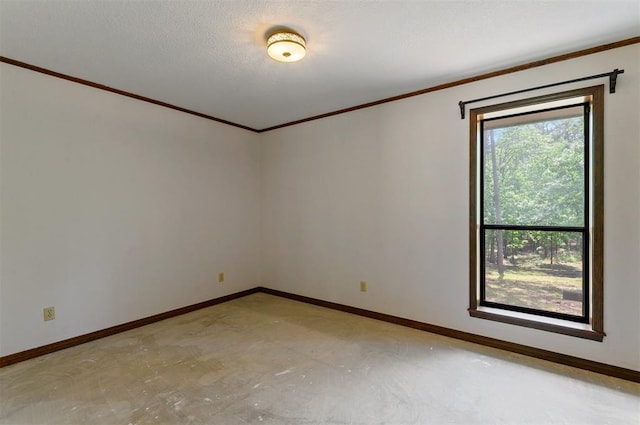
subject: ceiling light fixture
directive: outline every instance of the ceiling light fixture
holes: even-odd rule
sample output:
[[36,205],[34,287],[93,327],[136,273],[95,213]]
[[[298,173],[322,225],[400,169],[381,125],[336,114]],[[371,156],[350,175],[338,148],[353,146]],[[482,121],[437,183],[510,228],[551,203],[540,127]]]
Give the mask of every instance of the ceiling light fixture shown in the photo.
[[272,59],[282,62],[294,62],[303,58],[306,54],[306,43],[304,38],[300,35],[296,33],[287,31],[280,31],[282,32],[277,32],[268,37],[267,42],[267,52]]

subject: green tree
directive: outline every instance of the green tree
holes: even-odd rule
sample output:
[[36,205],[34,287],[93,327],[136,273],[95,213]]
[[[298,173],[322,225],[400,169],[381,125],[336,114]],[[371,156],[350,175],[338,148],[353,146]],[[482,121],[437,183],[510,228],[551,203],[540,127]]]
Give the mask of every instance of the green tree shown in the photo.
[[[580,226],[584,224],[584,129],[582,116],[570,117],[494,128],[485,131],[484,185],[485,189],[484,202],[485,223],[499,224]],[[488,261],[493,262],[493,245],[497,248],[495,261],[501,276],[503,268],[502,257],[509,253],[515,262],[515,253],[527,248],[540,253],[543,258],[549,258],[550,262],[557,261],[559,250],[571,250],[571,235],[559,232],[510,232],[506,239],[501,232],[490,232],[491,236],[487,242],[491,244]]]

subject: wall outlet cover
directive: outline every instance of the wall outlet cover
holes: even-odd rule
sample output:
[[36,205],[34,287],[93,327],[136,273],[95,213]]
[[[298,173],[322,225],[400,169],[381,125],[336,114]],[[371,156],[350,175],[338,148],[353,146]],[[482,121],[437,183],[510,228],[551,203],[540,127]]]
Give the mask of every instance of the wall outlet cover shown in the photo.
[[45,307],[43,310],[43,315],[44,321],[48,321],[56,319],[55,318],[55,307]]

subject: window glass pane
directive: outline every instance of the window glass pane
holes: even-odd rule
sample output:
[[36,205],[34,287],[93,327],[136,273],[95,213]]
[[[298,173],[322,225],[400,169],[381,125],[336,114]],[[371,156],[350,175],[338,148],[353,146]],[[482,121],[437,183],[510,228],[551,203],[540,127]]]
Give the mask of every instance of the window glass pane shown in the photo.
[[576,316],[583,315],[583,281],[582,232],[529,231],[485,230],[485,301]]
[[574,107],[491,120],[484,123],[483,144],[484,224],[564,226],[584,226],[584,159],[585,150],[584,127],[584,106]]

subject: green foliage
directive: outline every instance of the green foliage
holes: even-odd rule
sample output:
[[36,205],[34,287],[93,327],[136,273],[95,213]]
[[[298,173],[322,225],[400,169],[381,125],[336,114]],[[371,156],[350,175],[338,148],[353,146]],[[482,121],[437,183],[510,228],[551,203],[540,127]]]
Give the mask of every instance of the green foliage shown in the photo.
[[[484,161],[484,207],[485,223],[492,224],[556,226],[584,226],[584,160],[585,154],[583,117],[577,117],[532,122],[490,129],[485,132]],[[510,255],[515,262],[518,252],[536,252],[543,258],[557,258],[561,255],[563,261],[581,261],[581,234],[560,232],[503,231],[505,247],[505,257]],[[497,231],[487,233],[488,257],[492,257]],[[491,161],[495,147],[495,164]],[[494,202],[499,202],[499,213]],[[501,217],[501,222],[497,223],[496,216]],[[493,180],[494,174],[497,178],[497,185]],[[494,187],[499,192],[494,194]]]

